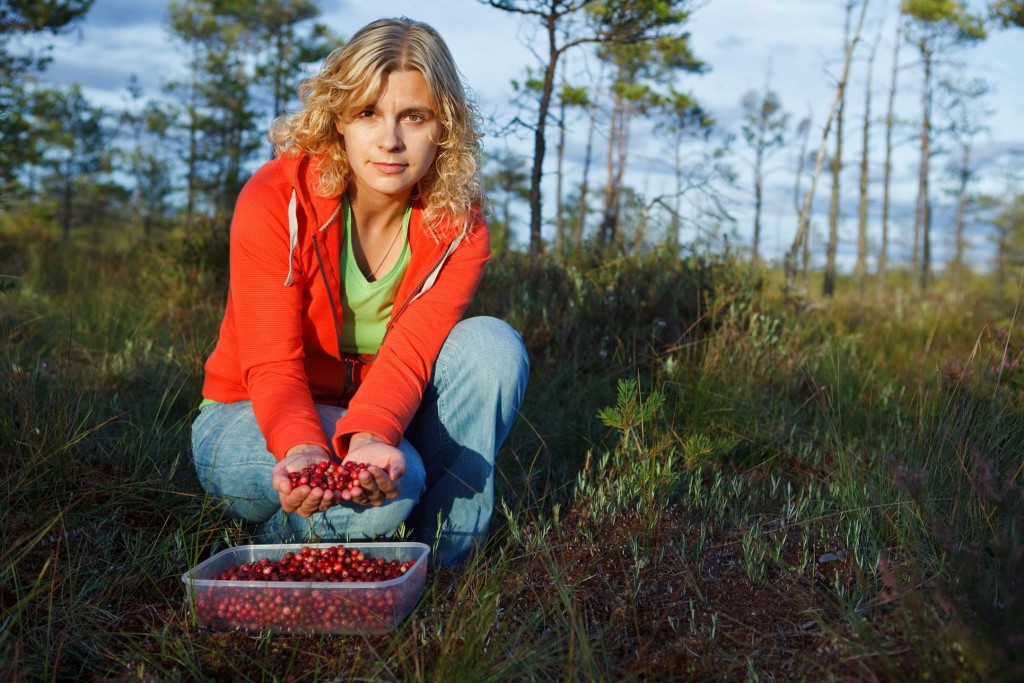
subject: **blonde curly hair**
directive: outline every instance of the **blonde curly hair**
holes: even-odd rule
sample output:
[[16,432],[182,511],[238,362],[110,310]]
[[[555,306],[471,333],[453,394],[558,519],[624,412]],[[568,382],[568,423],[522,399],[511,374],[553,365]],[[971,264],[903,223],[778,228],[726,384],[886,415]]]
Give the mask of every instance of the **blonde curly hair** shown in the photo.
[[427,226],[435,240],[452,237],[470,227],[479,213],[483,198],[479,175],[480,136],[475,105],[467,95],[461,77],[448,48],[440,34],[427,24],[403,17],[374,21],[358,31],[346,44],[330,53],[315,76],[303,82],[299,89],[301,110],[274,121],[268,136],[278,154],[294,156],[308,152],[318,160],[321,177],[317,191],[324,196],[337,196],[344,192],[353,174],[336,124],[342,117],[350,116],[376,101],[388,74],[395,71],[418,70],[426,79],[432,103],[442,127],[436,158],[431,170],[419,181],[417,191],[423,205]]

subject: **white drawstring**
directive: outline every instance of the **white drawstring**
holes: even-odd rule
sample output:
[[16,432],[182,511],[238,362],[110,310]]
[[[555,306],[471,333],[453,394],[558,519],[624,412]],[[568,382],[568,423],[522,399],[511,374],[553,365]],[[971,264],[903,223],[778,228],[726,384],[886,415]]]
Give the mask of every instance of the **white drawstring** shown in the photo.
[[293,281],[293,276],[294,256],[298,241],[297,197],[297,192],[294,187],[288,205],[288,216],[290,241],[289,258],[289,266],[288,275],[283,286],[290,286]]
[[429,274],[425,280],[419,291],[410,301],[411,302],[416,300],[430,289],[436,281],[444,264],[459,245],[467,233],[463,230],[449,246],[443,257]]

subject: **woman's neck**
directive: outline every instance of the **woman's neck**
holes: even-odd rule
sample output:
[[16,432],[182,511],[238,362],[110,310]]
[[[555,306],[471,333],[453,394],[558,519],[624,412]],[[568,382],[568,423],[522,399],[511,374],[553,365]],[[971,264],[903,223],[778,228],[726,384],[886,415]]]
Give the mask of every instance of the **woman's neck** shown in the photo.
[[360,234],[369,235],[385,232],[390,233],[396,223],[400,223],[408,205],[408,197],[400,199],[386,196],[371,197],[362,195],[356,191],[354,187],[350,187],[347,192],[353,222]]
[[395,201],[384,201],[368,205],[366,201],[360,201],[356,195],[348,195],[351,220],[349,238],[353,256],[358,266],[368,281],[375,281],[391,270],[400,258],[402,250],[399,244],[407,201],[400,204]]

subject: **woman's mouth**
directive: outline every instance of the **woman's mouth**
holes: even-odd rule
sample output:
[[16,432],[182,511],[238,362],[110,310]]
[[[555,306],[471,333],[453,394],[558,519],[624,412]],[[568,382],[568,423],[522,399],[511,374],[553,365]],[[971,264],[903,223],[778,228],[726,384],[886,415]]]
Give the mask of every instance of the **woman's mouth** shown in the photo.
[[378,162],[374,162],[373,165],[379,172],[386,174],[398,174],[405,170],[406,164]]

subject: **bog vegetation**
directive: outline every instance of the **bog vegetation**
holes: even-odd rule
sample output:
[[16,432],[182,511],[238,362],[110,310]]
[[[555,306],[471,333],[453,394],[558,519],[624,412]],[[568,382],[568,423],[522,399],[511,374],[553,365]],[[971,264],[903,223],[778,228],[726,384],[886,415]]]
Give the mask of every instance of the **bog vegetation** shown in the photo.
[[483,553],[463,572],[430,574],[426,596],[393,635],[368,638],[215,633],[197,629],[179,575],[217,550],[247,542],[249,533],[203,496],[191,467],[188,441],[204,360],[216,332],[224,292],[214,285],[224,274],[179,248],[112,250],[61,249],[43,235],[26,233],[0,243],[5,290],[0,300],[1,464],[0,676],[6,680],[334,680],[671,680],[999,680],[1022,675],[1024,523],[1021,476],[1024,326],[1018,317],[1019,289],[1000,295],[979,280],[968,307],[944,294],[832,299],[827,305],[787,302],[737,259],[692,254],[682,259],[657,253],[614,260],[502,257],[488,272],[472,311],[503,316],[524,332],[533,362],[527,405],[499,460],[499,502],[493,532]]

